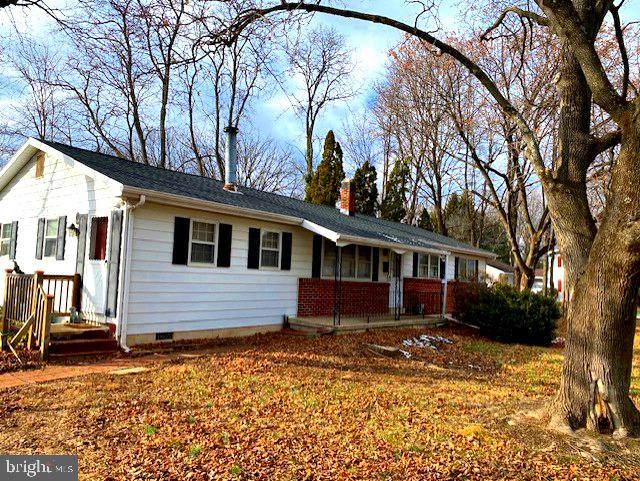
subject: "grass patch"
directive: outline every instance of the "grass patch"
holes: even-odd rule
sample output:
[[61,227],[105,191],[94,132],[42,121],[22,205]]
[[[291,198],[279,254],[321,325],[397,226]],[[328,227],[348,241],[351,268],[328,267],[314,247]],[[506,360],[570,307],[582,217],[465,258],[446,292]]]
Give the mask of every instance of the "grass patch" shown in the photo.
[[[366,349],[364,342],[400,347],[404,339],[426,332],[418,330],[386,331],[311,339],[276,334],[229,340],[203,358],[162,364],[131,379],[100,374],[4,391],[0,410],[0,451],[18,454],[37,452],[78,452],[81,479],[195,479],[353,480],[520,479],[636,479],[640,457],[636,444],[623,444],[628,453],[614,456],[606,450],[596,463],[567,444],[567,439],[532,425],[512,424],[512,417],[551,398],[558,386],[562,357],[561,349],[499,344],[479,338],[473,331],[444,329],[427,331],[455,341],[436,350],[411,348],[411,360],[378,357]],[[640,369],[634,366],[631,397],[640,402]]]

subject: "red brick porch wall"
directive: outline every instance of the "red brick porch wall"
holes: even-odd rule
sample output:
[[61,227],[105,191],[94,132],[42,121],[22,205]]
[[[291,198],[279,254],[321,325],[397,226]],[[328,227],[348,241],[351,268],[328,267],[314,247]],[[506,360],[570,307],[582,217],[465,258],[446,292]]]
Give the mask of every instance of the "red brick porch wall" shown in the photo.
[[407,313],[418,312],[420,305],[424,305],[424,314],[440,314],[442,310],[441,303],[441,299],[442,284],[440,280],[436,279],[414,278],[404,278],[403,283],[403,304]]
[[[389,312],[389,284],[382,282],[372,282],[342,281],[342,293],[341,314],[354,316],[365,315],[385,314]],[[299,278],[297,315],[300,317],[329,316],[333,315],[334,297],[334,280],[311,278]]]

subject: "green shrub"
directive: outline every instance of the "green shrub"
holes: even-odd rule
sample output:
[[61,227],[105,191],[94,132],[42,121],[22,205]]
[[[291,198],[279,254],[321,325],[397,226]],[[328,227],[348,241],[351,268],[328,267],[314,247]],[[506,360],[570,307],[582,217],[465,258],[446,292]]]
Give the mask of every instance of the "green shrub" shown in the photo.
[[461,319],[465,322],[479,326],[482,334],[492,339],[502,342],[548,346],[554,338],[557,321],[561,315],[561,310],[557,302],[551,297],[526,291],[521,292],[510,286],[501,284],[497,284],[491,287],[477,285],[474,294],[460,312]]

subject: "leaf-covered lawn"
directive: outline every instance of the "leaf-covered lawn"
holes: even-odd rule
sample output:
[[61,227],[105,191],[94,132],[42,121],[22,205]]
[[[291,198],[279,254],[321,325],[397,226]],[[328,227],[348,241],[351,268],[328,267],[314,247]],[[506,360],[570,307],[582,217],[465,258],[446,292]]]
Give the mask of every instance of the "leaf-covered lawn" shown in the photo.
[[[310,339],[285,333],[219,342],[206,356],[156,365],[151,371],[123,376],[101,374],[2,392],[0,411],[0,453],[78,453],[82,479],[234,479],[287,480],[574,479],[638,479],[640,456],[636,440],[617,444],[606,437],[587,446],[581,441],[548,432],[517,414],[542,404],[556,389],[562,358],[562,349],[499,345],[458,330],[445,329],[427,331],[456,340],[453,345],[444,345],[439,352],[410,347],[411,360],[379,357],[365,348],[364,341],[399,347],[402,340],[426,331],[390,331]],[[636,365],[633,382],[635,401],[640,402],[640,371]]]

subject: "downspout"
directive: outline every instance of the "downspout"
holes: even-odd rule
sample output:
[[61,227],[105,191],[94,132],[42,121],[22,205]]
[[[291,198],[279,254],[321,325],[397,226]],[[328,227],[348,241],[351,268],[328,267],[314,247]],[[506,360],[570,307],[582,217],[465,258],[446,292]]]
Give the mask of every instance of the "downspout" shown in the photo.
[[130,272],[131,258],[131,249],[133,238],[133,225],[134,215],[133,210],[145,204],[146,200],[146,195],[141,195],[138,202],[133,205],[125,200],[124,225],[124,230],[123,235],[124,243],[123,247],[124,257],[124,261],[121,268],[120,296],[117,323],[117,338],[121,347],[125,352],[129,352],[130,348],[126,345],[126,336],[127,332],[126,325],[128,319],[129,305]]

